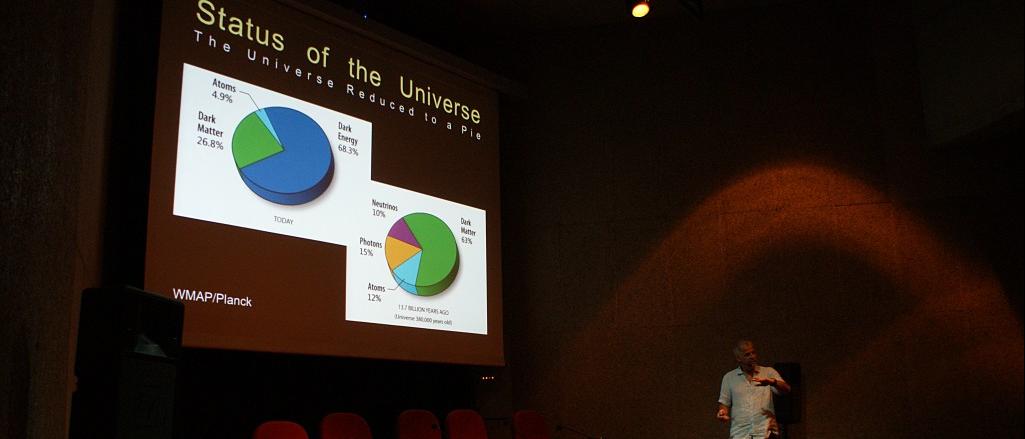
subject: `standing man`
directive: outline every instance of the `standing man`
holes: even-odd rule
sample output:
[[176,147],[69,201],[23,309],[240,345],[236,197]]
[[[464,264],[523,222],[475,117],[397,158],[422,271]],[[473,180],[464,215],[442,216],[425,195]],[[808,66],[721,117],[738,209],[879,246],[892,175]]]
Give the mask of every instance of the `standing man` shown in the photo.
[[730,422],[730,439],[758,439],[778,437],[779,431],[775,418],[773,395],[781,395],[790,392],[790,386],[783,380],[774,368],[757,365],[757,354],[753,343],[748,340],[740,340],[733,349],[739,367],[723,375],[718,403],[719,407],[716,416],[722,422]]

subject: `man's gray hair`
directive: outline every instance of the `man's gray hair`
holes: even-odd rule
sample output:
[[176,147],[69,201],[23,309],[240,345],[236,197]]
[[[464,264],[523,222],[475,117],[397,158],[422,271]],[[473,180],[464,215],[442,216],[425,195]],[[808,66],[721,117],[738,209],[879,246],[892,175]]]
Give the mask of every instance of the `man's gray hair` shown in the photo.
[[733,349],[734,354],[739,357],[746,346],[753,346],[753,341],[746,339],[740,339],[735,345]]

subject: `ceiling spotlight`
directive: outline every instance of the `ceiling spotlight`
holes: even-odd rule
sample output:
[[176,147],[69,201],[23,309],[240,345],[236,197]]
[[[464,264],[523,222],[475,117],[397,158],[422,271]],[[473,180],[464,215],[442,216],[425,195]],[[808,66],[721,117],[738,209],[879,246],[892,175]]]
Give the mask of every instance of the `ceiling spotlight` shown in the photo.
[[631,3],[631,13],[633,17],[640,18],[646,16],[650,10],[650,6],[648,0],[637,0],[632,2]]

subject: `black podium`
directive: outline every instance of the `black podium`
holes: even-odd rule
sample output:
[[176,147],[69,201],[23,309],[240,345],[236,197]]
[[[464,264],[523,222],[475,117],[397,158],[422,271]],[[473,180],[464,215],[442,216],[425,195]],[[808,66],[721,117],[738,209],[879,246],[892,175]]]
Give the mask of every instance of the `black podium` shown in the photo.
[[86,289],[83,293],[80,317],[75,370],[77,385],[72,398],[71,439],[107,438],[112,439],[172,439],[176,363],[180,353],[184,307],[180,302],[130,287]]

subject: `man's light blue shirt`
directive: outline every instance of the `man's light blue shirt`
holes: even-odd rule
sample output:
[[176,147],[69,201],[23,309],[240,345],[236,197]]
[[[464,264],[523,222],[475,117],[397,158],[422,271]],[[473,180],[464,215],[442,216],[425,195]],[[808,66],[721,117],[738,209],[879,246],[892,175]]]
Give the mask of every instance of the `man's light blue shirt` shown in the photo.
[[[742,369],[738,367],[723,376],[718,403],[730,408],[730,439],[765,438],[769,430],[770,420],[774,415],[773,395],[780,393],[774,386],[764,385],[759,386],[747,379]],[[765,366],[756,366],[753,377],[757,378],[783,380],[775,369]]]

